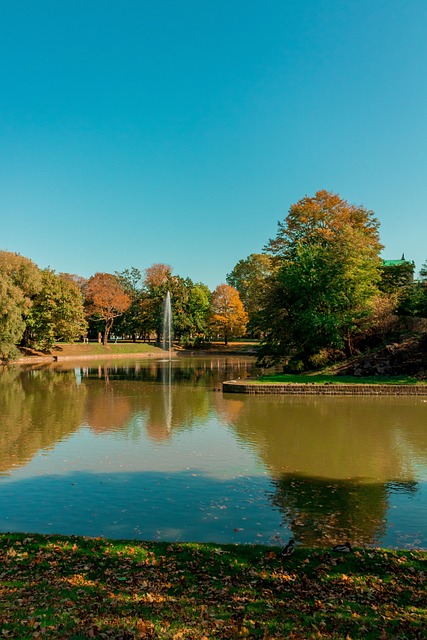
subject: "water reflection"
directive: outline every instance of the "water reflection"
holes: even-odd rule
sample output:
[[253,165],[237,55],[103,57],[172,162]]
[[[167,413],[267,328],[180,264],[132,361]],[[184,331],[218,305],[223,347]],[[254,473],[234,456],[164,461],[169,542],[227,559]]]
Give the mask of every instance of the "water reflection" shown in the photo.
[[252,443],[274,477],[289,473],[297,473],[310,477],[343,480],[353,478],[373,482],[377,481],[412,480],[417,473],[418,465],[427,463],[427,433],[425,429],[427,414],[427,405],[423,400],[406,397],[356,397],[240,396],[236,399],[225,394],[215,398],[218,413],[232,424],[241,439]]
[[3,368],[0,377],[0,475],[15,467],[26,463],[41,449],[52,449],[57,442],[76,431],[81,424],[87,395],[87,389],[78,385],[74,371],[64,371],[59,374],[52,370],[46,369],[25,371],[23,368]]
[[[4,369],[0,374],[0,473],[3,477],[0,511],[6,515],[3,530],[41,530],[44,521],[60,527],[57,532],[113,536],[273,543],[292,536],[304,544],[327,546],[344,537],[356,544],[378,544],[427,546],[427,461],[426,402],[418,398],[281,397],[230,395],[220,393],[221,380],[249,376],[254,364],[249,358],[181,358],[167,362],[141,361],[52,366],[35,369]],[[38,514],[33,513],[34,500],[39,502]]]
[[373,544],[385,534],[386,513],[388,508],[387,484],[373,483],[368,484],[361,482],[349,480],[331,481],[324,478],[310,478],[289,474],[273,480],[275,491],[272,495],[272,501],[282,512],[284,521],[288,523],[295,539],[312,546],[333,546],[337,540],[350,540],[357,546]]

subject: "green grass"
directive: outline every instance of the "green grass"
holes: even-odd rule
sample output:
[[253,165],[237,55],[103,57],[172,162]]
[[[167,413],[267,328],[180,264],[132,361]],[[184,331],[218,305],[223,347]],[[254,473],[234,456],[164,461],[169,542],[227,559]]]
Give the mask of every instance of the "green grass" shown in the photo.
[[425,382],[409,376],[404,375],[400,376],[362,376],[358,377],[348,375],[318,374],[280,374],[262,375],[255,380],[248,380],[248,382],[267,383],[299,383],[322,384],[371,384],[401,384],[405,385],[414,384],[425,384]]
[[162,350],[153,344],[143,343],[109,343],[107,347],[98,343],[92,342],[88,344],[76,343],[72,344],[56,343],[53,348],[52,353],[59,356],[86,355],[110,355],[121,354],[152,353],[161,352]]
[[403,551],[360,549],[353,554],[334,556],[318,549],[298,548],[288,560],[281,560],[279,548],[247,545],[174,544],[26,534],[0,534],[0,637],[24,640],[37,638],[134,640],[138,638],[176,640],[256,638],[321,638],[346,639],[427,638],[427,591],[426,587],[427,553],[423,551]]

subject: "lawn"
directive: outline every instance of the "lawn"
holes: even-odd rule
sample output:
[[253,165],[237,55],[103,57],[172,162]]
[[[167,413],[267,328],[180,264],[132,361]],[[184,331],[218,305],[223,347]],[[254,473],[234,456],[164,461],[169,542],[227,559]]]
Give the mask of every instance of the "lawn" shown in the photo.
[[153,353],[162,353],[162,349],[156,346],[152,343],[138,343],[128,342],[108,343],[108,347],[96,342],[91,342],[87,344],[79,343],[56,343],[52,350],[52,354],[58,356],[84,356],[97,355],[117,355]]
[[311,384],[367,384],[371,385],[376,384],[401,384],[405,385],[414,384],[425,384],[425,381],[421,381],[413,377],[405,375],[397,376],[383,376],[379,375],[373,376],[358,377],[347,375],[322,374],[281,374],[261,375],[255,380],[245,380],[245,382],[268,383],[281,383],[296,384],[300,383]]
[[134,640],[139,639],[192,640],[251,638],[315,638],[352,639],[427,638],[427,552],[361,549],[352,554],[337,555],[320,549],[297,548],[289,559],[281,559],[279,548],[247,545],[176,544],[23,534],[0,534],[0,633],[3,638],[33,639],[37,638]]

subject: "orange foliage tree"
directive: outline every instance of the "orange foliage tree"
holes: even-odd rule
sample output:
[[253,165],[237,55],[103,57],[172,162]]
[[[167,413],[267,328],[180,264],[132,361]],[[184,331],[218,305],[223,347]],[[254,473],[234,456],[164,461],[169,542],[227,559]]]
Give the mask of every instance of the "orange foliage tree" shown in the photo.
[[89,279],[86,289],[86,300],[88,313],[93,316],[105,322],[103,341],[105,347],[108,342],[108,337],[112,327],[115,318],[122,315],[129,307],[131,303],[131,298],[124,290],[117,277],[111,274],[105,273],[97,273]]
[[241,336],[245,334],[248,321],[248,316],[244,309],[241,299],[237,290],[226,284],[219,284],[212,294],[211,301],[210,328],[215,332],[223,337],[225,345],[230,337],[237,336]]

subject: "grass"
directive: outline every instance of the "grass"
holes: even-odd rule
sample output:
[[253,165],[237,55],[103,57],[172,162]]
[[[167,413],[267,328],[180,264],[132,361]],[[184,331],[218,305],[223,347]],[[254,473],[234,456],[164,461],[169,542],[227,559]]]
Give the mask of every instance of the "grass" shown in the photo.
[[77,343],[56,343],[52,350],[52,354],[58,356],[99,355],[116,355],[142,353],[162,353],[161,349],[152,343],[117,343],[109,343],[108,347],[96,342],[92,342],[87,344]]
[[280,558],[280,549],[253,545],[174,544],[26,534],[0,534],[0,633],[3,638],[85,640],[100,638],[119,640],[150,639],[191,640],[251,638],[315,638],[348,639],[427,638],[427,591],[426,587],[427,553],[423,551],[405,551],[361,549],[354,553],[335,556],[318,549],[297,548],[293,556],[285,560]]
[[249,380],[246,382],[269,383],[284,383],[293,384],[297,383],[324,384],[367,384],[371,385],[378,384],[400,384],[404,385],[415,384],[425,384],[425,381],[421,381],[413,377],[405,375],[396,376],[362,376],[358,377],[347,375],[322,374],[283,374],[261,375],[255,380]]

